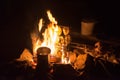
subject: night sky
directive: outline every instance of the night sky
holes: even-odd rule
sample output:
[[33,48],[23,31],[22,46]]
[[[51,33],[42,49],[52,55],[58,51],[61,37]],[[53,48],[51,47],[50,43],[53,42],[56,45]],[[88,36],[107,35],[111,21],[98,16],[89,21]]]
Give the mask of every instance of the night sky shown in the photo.
[[114,0],[109,1],[101,0],[1,0],[0,3],[0,36],[1,34],[0,43],[0,57],[1,55],[0,61],[8,61],[19,57],[24,48],[31,48],[30,37],[30,32],[37,26],[38,22],[41,17],[45,19],[45,21],[47,20],[47,16],[46,11],[50,9],[53,15],[56,19],[60,25],[70,26],[74,31],[79,32],[81,24],[80,23],[82,19],[87,18],[94,19],[98,22],[97,23],[95,27],[95,34],[101,34],[110,37],[115,37],[119,38],[119,25],[119,17],[120,19],[119,10],[120,4]]

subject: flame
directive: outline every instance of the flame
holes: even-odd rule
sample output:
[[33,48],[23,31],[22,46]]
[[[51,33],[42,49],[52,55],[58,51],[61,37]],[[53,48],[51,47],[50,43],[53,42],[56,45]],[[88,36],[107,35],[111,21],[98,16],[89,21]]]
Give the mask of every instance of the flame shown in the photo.
[[55,24],[57,24],[57,22],[53,16],[52,15],[49,9],[47,12],[48,17],[50,21],[51,22]]
[[62,60],[61,58],[61,63],[66,64],[70,64],[70,61],[68,53],[65,54],[63,50],[62,58],[61,56]]
[[41,45],[41,46],[45,46],[51,49],[51,54],[54,55],[57,53],[57,47],[56,49],[57,45],[57,44],[59,40],[59,31],[60,27],[57,25],[57,21],[55,19],[52,15],[50,11],[48,9],[47,14],[50,21],[50,24],[47,25],[47,28],[43,34],[44,40],[42,44]]
[[[33,55],[36,56],[37,52],[36,52],[39,47],[47,47],[51,49],[51,55],[56,56],[57,56],[57,52],[61,49],[62,46],[60,45],[64,43],[62,41],[60,44],[60,41],[62,30],[60,26],[58,24],[57,26],[57,21],[55,19],[52,15],[49,9],[47,12],[47,15],[50,22],[47,26],[47,27],[43,33],[42,32],[43,39],[40,38],[39,35],[38,35],[34,33],[31,34],[31,36],[33,47]],[[43,28],[43,19],[41,18],[38,25],[38,29],[39,33],[37,34],[41,33],[41,29]],[[62,63],[66,63],[69,61],[66,62],[65,59],[66,61],[66,57],[62,57],[65,55],[63,53],[61,59],[62,59]]]
[[[59,38],[58,35],[58,30],[60,29],[58,25],[57,26],[57,21],[55,21],[55,19],[50,12],[51,11],[47,11],[48,17],[50,21],[50,24],[47,25],[47,29],[44,30],[46,31],[42,34],[43,36],[43,42],[42,39],[38,38],[40,37],[33,33],[32,35],[31,35],[33,47],[33,52],[35,56],[36,54],[36,50],[40,47],[46,46],[47,47],[51,49],[51,54],[55,54],[56,50],[55,48],[56,46],[56,41],[57,43]],[[41,18],[38,25],[39,26],[38,29],[40,33],[43,26],[43,19]]]
[[41,18],[38,25],[39,27],[39,33],[41,31],[43,24],[43,19]]
[[53,54],[53,55],[57,53],[56,50],[57,52],[56,46],[57,48],[57,43],[59,38],[58,33],[58,26],[53,24],[54,23],[50,23],[48,26],[48,27],[45,31],[43,35],[44,39],[43,44],[42,42],[41,46],[45,46],[51,49],[51,54]]

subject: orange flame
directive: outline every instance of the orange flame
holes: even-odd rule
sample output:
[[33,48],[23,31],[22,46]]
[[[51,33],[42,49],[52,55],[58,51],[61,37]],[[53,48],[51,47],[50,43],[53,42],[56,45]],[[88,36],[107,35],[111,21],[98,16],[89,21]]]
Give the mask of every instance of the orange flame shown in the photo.
[[41,31],[43,24],[43,19],[41,18],[38,25],[39,27],[39,33]]
[[[50,11],[48,9],[47,13],[50,23],[48,24],[46,29],[45,30],[43,34],[42,32],[43,39],[40,39],[40,37],[33,33],[31,36],[32,40],[33,48],[33,53],[35,57],[36,55],[37,52],[35,51],[40,47],[47,47],[51,49],[51,55],[56,56],[58,51],[59,49],[60,51],[60,39],[62,31],[61,27],[57,25],[57,21],[55,19],[52,15]],[[43,27],[43,19],[41,18],[38,25],[39,26],[38,30],[39,30],[40,33],[41,31],[41,30]],[[61,59],[64,60],[66,59],[62,57]],[[61,55],[64,56],[64,54]],[[66,63],[65,60],[64,62]]]
[[51,22],[55,24],[57,24],[57,22],[53,16],[52,15],[50,11],[48,9],[47,14],[50,21]]

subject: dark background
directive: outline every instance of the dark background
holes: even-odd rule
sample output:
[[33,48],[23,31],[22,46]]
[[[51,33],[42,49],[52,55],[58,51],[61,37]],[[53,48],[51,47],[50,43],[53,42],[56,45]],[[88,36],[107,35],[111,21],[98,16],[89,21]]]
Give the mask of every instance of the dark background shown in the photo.
[[114,0],[107,1],[103,0],[59,0],[1,0],[0,3],[0,47],[0,61],[2,62],[6,62],[14,59],[19,57],[22,52],[24,48],[31,48],[30,37],[30,33],[36,26],[37,28],[37,24],[40,18],[43,17],[46,22],[47,18],[46,15],[47,17],[46,11],[50,9],[53,15],[56,19],[60,25],[70,26],[71,27],[73,31],[79,32],[80,30],[81,23],[80,23],[82,19],[86,18],[95,19],[97,22],[94,32],[94,34],[98,34],[105,35],[105,37],[110,38],[115,38],[119,39],[119,17],[120,19],[119,10],[120,4]]

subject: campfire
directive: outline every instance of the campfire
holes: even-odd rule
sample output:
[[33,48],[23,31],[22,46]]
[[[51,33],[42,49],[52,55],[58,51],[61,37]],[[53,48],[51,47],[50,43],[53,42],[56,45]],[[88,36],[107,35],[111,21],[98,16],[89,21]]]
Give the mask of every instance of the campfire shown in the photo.
[[[37,49],[41,47],[46,47],[50,48],[51,52],[48,57],[49,60],[48,61],[49,63],[54,62],[54,63],[69,64],[74,61],[70,60],[70,52],[68,46],[69,48],[68,44],[69,45],[71,40],[69,32],[70,32],[70,31],[69,27],[65,26],[61,26],[57,24],[57,22],[53,16],[52,15],[50,11],[47,11],[48,18],[50,22],[48,22],[50,23],[45,26],[48,26],[44,29],[44,22],[42,18],[40,20],[38,26],[38,32],[35,32],[31,33],[31,36],[33,48],[33,53],[27,52],[29,51],[25,49],[21,55],[20,59],[23,59],[23,56],[25,60],[25,57],[28,57],[28,60],[34,62],[34,58],[38,57],[37,56]],[[43,28],[44,30],[44,32],[43,33],[41,32],[42,30]],[[41,36],[43,37],[40,37]]]
[[[105,60],[103,61],[108,61],[115,64],[119,64],[119,62],[116,58],[114,54],[113,56],[110,51],[106,51],[105,54],[102,50],[103,48],[100,41],[96,42],[94,46],[92,46],[92,50],[89,45],[85,44],[76,43],[72,43],[71,40],[70,30],[69,26],[66,26],[58,25],[58,23],[51,13],[49,9],[47,12],[48,20],[49,18],[49,22],[46,26],[45,23],[45,22],[43,18],[40,19],[38,25],[37,31],[33,31],[33,33],[30,33],[33,47],[33,52],[31,53],[28,49],[24,49],[24,50],[20,56],[17,60],[20,61],[28,61],[29,65],[30,66],[34,69],[35,69],[39,62],[38,60],[42,60],[43,59],[38,59],[38,56],[41,55],[45,55],[47,58],[48,64],[53,67],[54,64],[55,69],[57,64],[63,67],[63,65],[66,65],[68,67],[69,64],[73,70],[74,70],[79,74],[77,75],[82,75],[84,71],[82,71],[85,67],[86,62],[88,55],[92,56],[94,59],[94,61],[98,59]],[[50,71],[50,73],[52,73],[54,72],[54,68],[52,68]],[[73,47],[72,48],[72,49],[69,48]],[[45,51],[48,50],[50,51]]]

